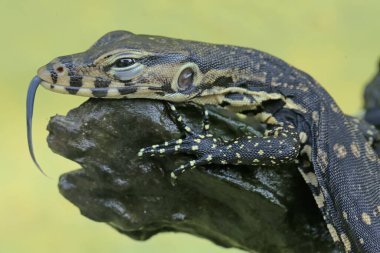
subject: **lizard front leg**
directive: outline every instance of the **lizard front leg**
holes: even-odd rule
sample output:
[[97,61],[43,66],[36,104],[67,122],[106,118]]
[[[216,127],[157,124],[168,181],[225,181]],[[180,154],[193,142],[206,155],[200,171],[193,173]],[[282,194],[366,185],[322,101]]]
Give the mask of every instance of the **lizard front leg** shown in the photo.
[[208,132],[209,127],[207,110],[205,110],[203,124],[203,133],[199,134],[195,132],[183,122],[182,118],[178,113],[174,105],[170,105],[170,108],[180,129],[185,133],[185,138],[170,141],[160,145],[154,145],[140,150],[138,156],[147,156],[168,155],[176,153],[183,153],[195,155],[198,159],[192,160],[176,169],[171,173],[172,178],[176,178],[181,174],[190,169],[207,164],[229,164],[236,165],[243,164],[247,165],[274,166],[279,166],[283,164],[294,162],[298,156],[300,149],[300,143],[299,136],[293,125],[289,124],[267,131],[264,137],[258,137],[249,135],[226,141],[214,136]]

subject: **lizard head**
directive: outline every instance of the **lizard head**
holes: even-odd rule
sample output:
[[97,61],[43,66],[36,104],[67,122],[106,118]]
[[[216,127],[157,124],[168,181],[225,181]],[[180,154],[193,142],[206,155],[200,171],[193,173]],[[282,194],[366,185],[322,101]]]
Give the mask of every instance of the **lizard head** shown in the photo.
[[202,43],[149,35],[138,35],[125,31],[114,31],[103,36],[90,48],[86,52],[56,58],[38,70],[38,76],[42,80],[41,84],[46,88],[56,92],[91,97],[118,98],[141,98],[158,99],[176,102],[181,102],[200,97],[204,98],[210,95],[221,94],[228,87],[228,83],[236,83],[238,78],[244,78],[244,73],[236,73],[236,69],[242,70],[242,68],[232,66],[234,62],[243,62],[238,60],[235,47]]

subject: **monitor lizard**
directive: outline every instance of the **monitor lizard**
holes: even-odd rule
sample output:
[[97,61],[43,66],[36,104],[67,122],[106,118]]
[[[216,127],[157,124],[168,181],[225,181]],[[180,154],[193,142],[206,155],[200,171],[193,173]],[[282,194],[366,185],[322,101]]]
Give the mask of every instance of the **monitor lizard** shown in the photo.
[[[360,121],[344,114],[331,97],[313,78],[304,72],[269,54],[253,49],[227,45],[213,44],[147,35],[138,35],[125,31],[115,31],[106,34],[85,52],[56,58],[38,70],[38,74],[31,83],[28,100],[28,137],[31,154],[35,162],[30,135],[33,94],[39,84],[53,92],[99,98],[136,98],[157,99],[170,102],[170,107],[177,123],[187,135],[183,138],[141,149],[138,155],[145,157],[178,153],[191,154],[198,158],[174,170],[171,177],[175,178],[187,170],[203,164],[245,164],[261,166],[276,166],[280,168],[282,164],[297,163],[299,171],[310,188],[334,241],[347,252],[380,252],[380,160],[371,145],[376,131],[370,127],[364,132],[360,129]],[[217,105],[231,111],[249,115],[268,126],[264,137],[242,136],[233,140],[225,141],[209,133],[207,110],[205,110],[203,133],[198,133],[187,126],[175,109],[175,103],[188,103]]]

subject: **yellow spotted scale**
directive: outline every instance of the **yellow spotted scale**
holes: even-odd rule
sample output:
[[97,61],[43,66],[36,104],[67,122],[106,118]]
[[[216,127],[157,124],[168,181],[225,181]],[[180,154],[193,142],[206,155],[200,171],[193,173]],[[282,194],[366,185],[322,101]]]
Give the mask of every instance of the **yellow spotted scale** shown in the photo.
[[[141,149],[138,155],[142,156],[169,155],[175,153],[195,154],[196,159],[175,169],[171,176],[175,178],[190,168],[206,164],[245,164],[261,166],[279,166],[289,163],[297,163],[301,174],[310,188],[333,239],[346,252],[380,252],[380,170],[379,159],[373,149],[371,139],[360,130],[357,120],[345,115],[330,96],[312,77],[277,58],[261,51],[234,46],[212,44],[148,35],[138,35],[125,31],[114,31],[103,36],[85,52],[56,58],[38,70],[38,74],[31,83],[28,94],[27,111],[29,148],[35,162],[31,138],[31,123],[34,93],[39,85],[55,92],[89,97],[110,98],[136,98],[157,99],[171,102],[170,108],[179,126],[186,134],[184,138]],[[268,127],[264,137],[242,136],[232,141],[224,141],[210,134],[207,111],[205,111],[203,133],[198,133],[189,128],[175,109],[174,104],[189,102],[203,105],[211,104],[254,117]]]

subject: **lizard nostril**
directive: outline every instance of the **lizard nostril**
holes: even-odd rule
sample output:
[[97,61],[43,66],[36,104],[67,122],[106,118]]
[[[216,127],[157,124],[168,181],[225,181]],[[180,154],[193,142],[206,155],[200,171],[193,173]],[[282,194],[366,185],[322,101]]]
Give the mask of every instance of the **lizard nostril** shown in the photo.
[[64,69],[61,65],[59,68],[58,66],[56,70],[58,73],[62,73],[64,70]]

